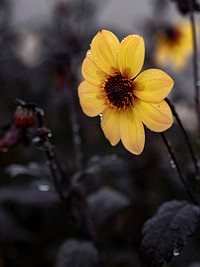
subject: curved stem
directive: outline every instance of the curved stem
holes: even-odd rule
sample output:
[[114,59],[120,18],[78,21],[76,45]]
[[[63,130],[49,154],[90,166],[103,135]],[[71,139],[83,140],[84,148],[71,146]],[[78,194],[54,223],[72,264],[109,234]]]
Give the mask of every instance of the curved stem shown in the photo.
[[[73,222],[82,232],[85,236],[86,237],[92,240],[94,244],[98,247],[96,228],[95,228],[93,223],[89,215],[89,212],[87,208],[86,202],[84,196],[81,202],[81,206],[79,210],[80,219],[75,215],[73,211],[72,202],[74,195],[74,189],[70,182],[69,184],[68,182],[68,190],[67,194],[68,195],[64,194],[62,186],[60,179],[60,174],[62,174],[62,169],[60,169],[60,164],[57,163],[54,148],[51,143],[47,133],[41,140],[44,152],[45,152],[52,178],[55,189],[59,197],[62,204],[68,213]],[[38,120],[39,127],[43,128],[43,122],[42,115],[40,112],[36,112]]]
[[196,30],[196,26],[194,14],[193,5],[193,1],[190,1],[190,11],[189,13],[191,26],[192,30],[193,46],[193,77],[194,81],[195,97],[195,103],[197,116],[198,122],[199,139],[200,141],[200,94],[199,96],[200,83],[199,70],[198,57],[197,38]]
[[194,152],[193,148],[189,139],[189,137],[178,115],[174,106],[169,99],[166,99],[166,101],[170,107],[174,116],[175,117],[178,124],[182,132],[185,139],[185,141],[189,151],[193,164],[196,171],[196,179],[200,180],[200,170],[196,156]]
[[162,138],[168,150],[170,156],[172,160],[174,165],[175,165],[177,172],[181,182],[183,185],[188,195],[193,203],[198,205],[199,202],[196,197],[192,191],[185,178],[180,168],[174,152],[170,143],[168,139],[164,133],[161,133]]
[[66,89],[68,94],[67,103],[68,112],[70,116],[70,118],[72,129],[73,142],[74,148],[75,158],[76,170],[78,171],[82,170],[83,166],[83,159],[82,142],[80,134],[80,127],[77,114],[75,103],[75,100],[72,92],[73,86],[72,76],[70,68],[66,71],[66,82],[67,80],[66,86],[67,88]]
[[53,178],[53,182],[56,190],[60,198],[61,202],[67,211],[74,224],[81,230],[85,237],[91,240],[96,248],[99,254],[99,260],[101,264],[101,266],[105,266],[105,262],[104,255],[101,250],[99,245],[97,233],[97,230],[91,218],[90,209],[89,211],[88,206],[84,195],[83,197],[80,201],[79,208],[78,207],[79,214],[79,218],[75,215],[72,208],[73,200],[73,193],[74,191],[72,186],[69,188],[67,197],[65,196],[59,182],[59,178],[57,174],[57,165],[54,158],[54,152],[52,148],[52,146],[49,147],[51,148],[46,150],[46,154],[49,164],[48,163]]
[[59,178],[57,174],[57,165],[54,160],[54,152],[51,148],[51,152],[50,149],[46,149],[46,155],[48,162],[49,169],[50,169],[53,180],[53,183],[58,194],[62,204],[63,204],[64,207],[68,209],[67,199],[64,195],[59,183]]

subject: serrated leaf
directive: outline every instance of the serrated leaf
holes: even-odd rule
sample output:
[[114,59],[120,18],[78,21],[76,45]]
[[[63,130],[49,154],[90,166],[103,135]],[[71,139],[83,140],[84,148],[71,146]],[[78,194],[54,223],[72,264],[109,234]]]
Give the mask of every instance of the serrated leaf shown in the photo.
[[187,242],[188,236],[190,236],[195,232],[196,228],[200,215],[200,208],[197,206],[189,203],[185,201],[178,201],[174,200],[165,203],[160,207],[155,215],[144,224],[143,231],[143,238],[140,249],[140,259],[143,267],[158,267],[162,266],[165,262],[169,262],[173,256],[178,256],[180,252],[183,247]]
[[98,266],[98,252],[92,243],[88,241],[82,241],[74,239],[70,239],[63,244],[59,250],[57,255],[56,266],[57,267],[93,267]]
[[100,189],[89,195],[88,199],[87,197],[87,202],[89,206],[93,219],[97,225],[101,225],[102,224],[121,210],[129,206],[130,204],[130,200],[124,195],[116,190],[113,189],[108,187],[104,187]]

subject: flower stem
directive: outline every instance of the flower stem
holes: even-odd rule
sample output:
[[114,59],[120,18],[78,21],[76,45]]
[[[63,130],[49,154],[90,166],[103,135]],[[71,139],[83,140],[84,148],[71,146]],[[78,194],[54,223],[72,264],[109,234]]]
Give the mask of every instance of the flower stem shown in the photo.
[[[78,192],[81,196],[78,207],[78,216],[74,211],[77,207],[73,207],[74,201],[73,202],[76,189],[68,180],[68,187],[67,194],[64,194],[62,186],[60,179],[60,174],[63,174],[63,172],[57,159],[54,149],[47,134],[42,140],[41,138],[42,144],[42,149],[45,153],[47,158],[48,164],[51,174],[53,181],[54,186],[57,193],[63,206],[68,213],[69,217],[71,218],[73,222],[80,230],[84,236],[86,238],[91,240],[98,251],[100,258],[101,266],[104,266],[104,256],[101,251],[99,247],[98,237],[97,234],[97,230],[91,218],[90,211],[87,204],[85,194]],[[45,127],[43,125],[42,112],[36,112],[38,120],[39,128]]]
[[66,88],[68,96],[67,99],[67,106],[70,119],[72,128],[72,133],[74,149],[75,157],[76,170],[78,171],[82,170],[83,166],[83,154],[81,142],[82,142],[80,134],[80,126],[78,120],[77,112],[76,109],[74,96],[72,92],[73,86],[74,84],[72,80],[73,80],[73,76],[72,76],[70,68],[68,68],[68,70],[66,72]]
[[62,204],[63,204],[65,208],[68,208],[67,199],[64,195],[59,183],[59,178],[57,172],[57,165],[54,160],[54,156],[55,156],[54,152],[51,148],[51,152],[49,149],[46,149],[46,155],[48,162],[49,169],[50,169],[53,180],[53,183],[55,187],[56,191],[58,194]]
[[74,191],[72,186],[69,188],[67,197],[64,195],[59,182],[59,177],[56,170],[57,170],[58,165],[56,163],[54,156],[55,155],[53,150],[47,149],[46,151],[46,155],[48,160],[48,164],[52,175],[55,188],[65,209],[67,210],[69,215],[73,222],[81,231],[83,235],[93,243],[97,250],[99,254],[99,263],[100,261],[102,267],[106,266],[105,265],[105,259],[104,255],[101,250],[99,245],[97,233],[97,230],[91,218],[90,210],[89,210],[85,197],[85,195],[82,195],[82,197],[78,206],[78,210],[79,214],[78,219],[75,213],[74,215],[72,204],[73,206],[73,203]]
[[175,117],[178,124],[182,132],[185,139],[186,144],[188,148],[192,161],[196,172],[196,179],[199,180],[200,178],[200,170],[197,159],[192,146],[188,135],[183,125],[177,112],[176,111],[175,107],[168,98],[166,101],[170,107],[174,116]]
[[194,14],[193,5],[193,1],[190,1],[190,11],[189,13],[191,26],[192,30],[193,46],[193,77],[194,81],[195,97],[195,102],[197,116],[198,122],[199,140],[200,138],[200,97],[199,93],[200,85],[199,71],[198,56],[197,40],[196,27],[195,19]]
[[181,182],[183,185],[188,195],[193,203],[198,205],[199,202],[196,197],[192,191],[185,178],[181,170],[177,160],[174,152],[170,143],[170,142],[166,136],[165,133],[161,133],[161,136],[168,150],[170,156],[176,169]]

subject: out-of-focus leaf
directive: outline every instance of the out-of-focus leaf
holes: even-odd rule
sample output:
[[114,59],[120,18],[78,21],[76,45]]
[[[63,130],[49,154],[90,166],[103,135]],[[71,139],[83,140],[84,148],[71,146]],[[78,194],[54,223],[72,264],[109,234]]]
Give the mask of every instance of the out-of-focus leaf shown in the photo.
[[40,182],[35,182],[25,186],[11,186],[0,189],[0,203],[2,203],[8,201],[12,201],[19,204],[30,205],[35,205],[44,206],[53,204],[58,202],[59,201],[57,193],[53,190],[52,189],[52,185],[46,181],[38,181]]
[[103,187],[88,196],[87,200],[90,210],[91,214],[96,225],[101,225],[109,219],[113,217],[116,213],[130,205],[130,201],[126,196],[115,190],[111,188],[107,187]]
[[186,243],[188,236],[192,235],[196,229],[196,226],[200,216],[200,208],[197,206],[189,203],[185,201],[178,201],[174,200],[165,203],[160,207],[155,215],[144,224],[143,231],[143,238],[140,249],[140,258],[143,266],[154,267],[159,267],[163,265],[165,261],[168,262],[172,259],[173,256],[178,256],[181,250]]
[[9,214],[2,209],[0,209],[0,243],[21,241],[23,242],[27,242],[32,240],[33,238],[33,236],[26,230],[20,227]]
[[109,250],[106,250],[105,255],[106,253],[106,261],[107,265],[105,266],[120,267],[135,267],[135,266],[139,267],[138,254],[133,248],[120,246],[121,247],[116,248],[116,247]]
[[194,262],[192,263],[187,267],[200,267],[200,262]]
[[25,166],[26,165],[13,164],[9,166],[6,168],[6,172],[12,177],[15,177],[19,175],[28,175],[37,178],[44,178],[49,176],[49,172],[47,166],[39,164],[35,162],[30,162],[29,164]]
[[86,187],[88,193],[92,192],[102,186],[102,185],[107,186],[113,186],[121,192],[130,197],[135,199],[136,193],[133,184],[130,169],[129,163],[120,158],[116,155],[112,155],[98,156],[99,155],[94,156],[88,161],[86,169],[83,171],[75,174],[72,180],[75,187],[79,182],[79,181],[83,180]]
[[57,255],[56,266],[57,267],[93,267],[98,266],[99,256],[98,257],[98,252],[92,243],[87,241],[82,241],[74,239],[70,239],[63,244],[59,250]]

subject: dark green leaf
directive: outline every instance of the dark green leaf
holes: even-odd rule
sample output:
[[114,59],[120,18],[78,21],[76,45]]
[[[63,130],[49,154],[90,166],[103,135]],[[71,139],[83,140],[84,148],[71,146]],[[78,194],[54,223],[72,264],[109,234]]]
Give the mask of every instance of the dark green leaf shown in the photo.
[[187,242],[187,238],[193,234],[196,229],[196,226],[200,216],[200,208],[197,206],[184,201],[178,201],[174,200],[165,203],[160,207],[155,215],[150,219],[146,222],[143,228],[143,238],[140,249],[140,259],[142,263],[142,266],[155,267],[159,267],[163,265],[165,261],[168,262],[172,259],[173,256],[178,256],[180,252],[183,247]]
[[82,241],[74,239],[69,239],[71,240],[66,241],[61,247],[58,253],[56,263],[56,267],[94,267],[98,266],[98,252],[91,242],[86,241]]

